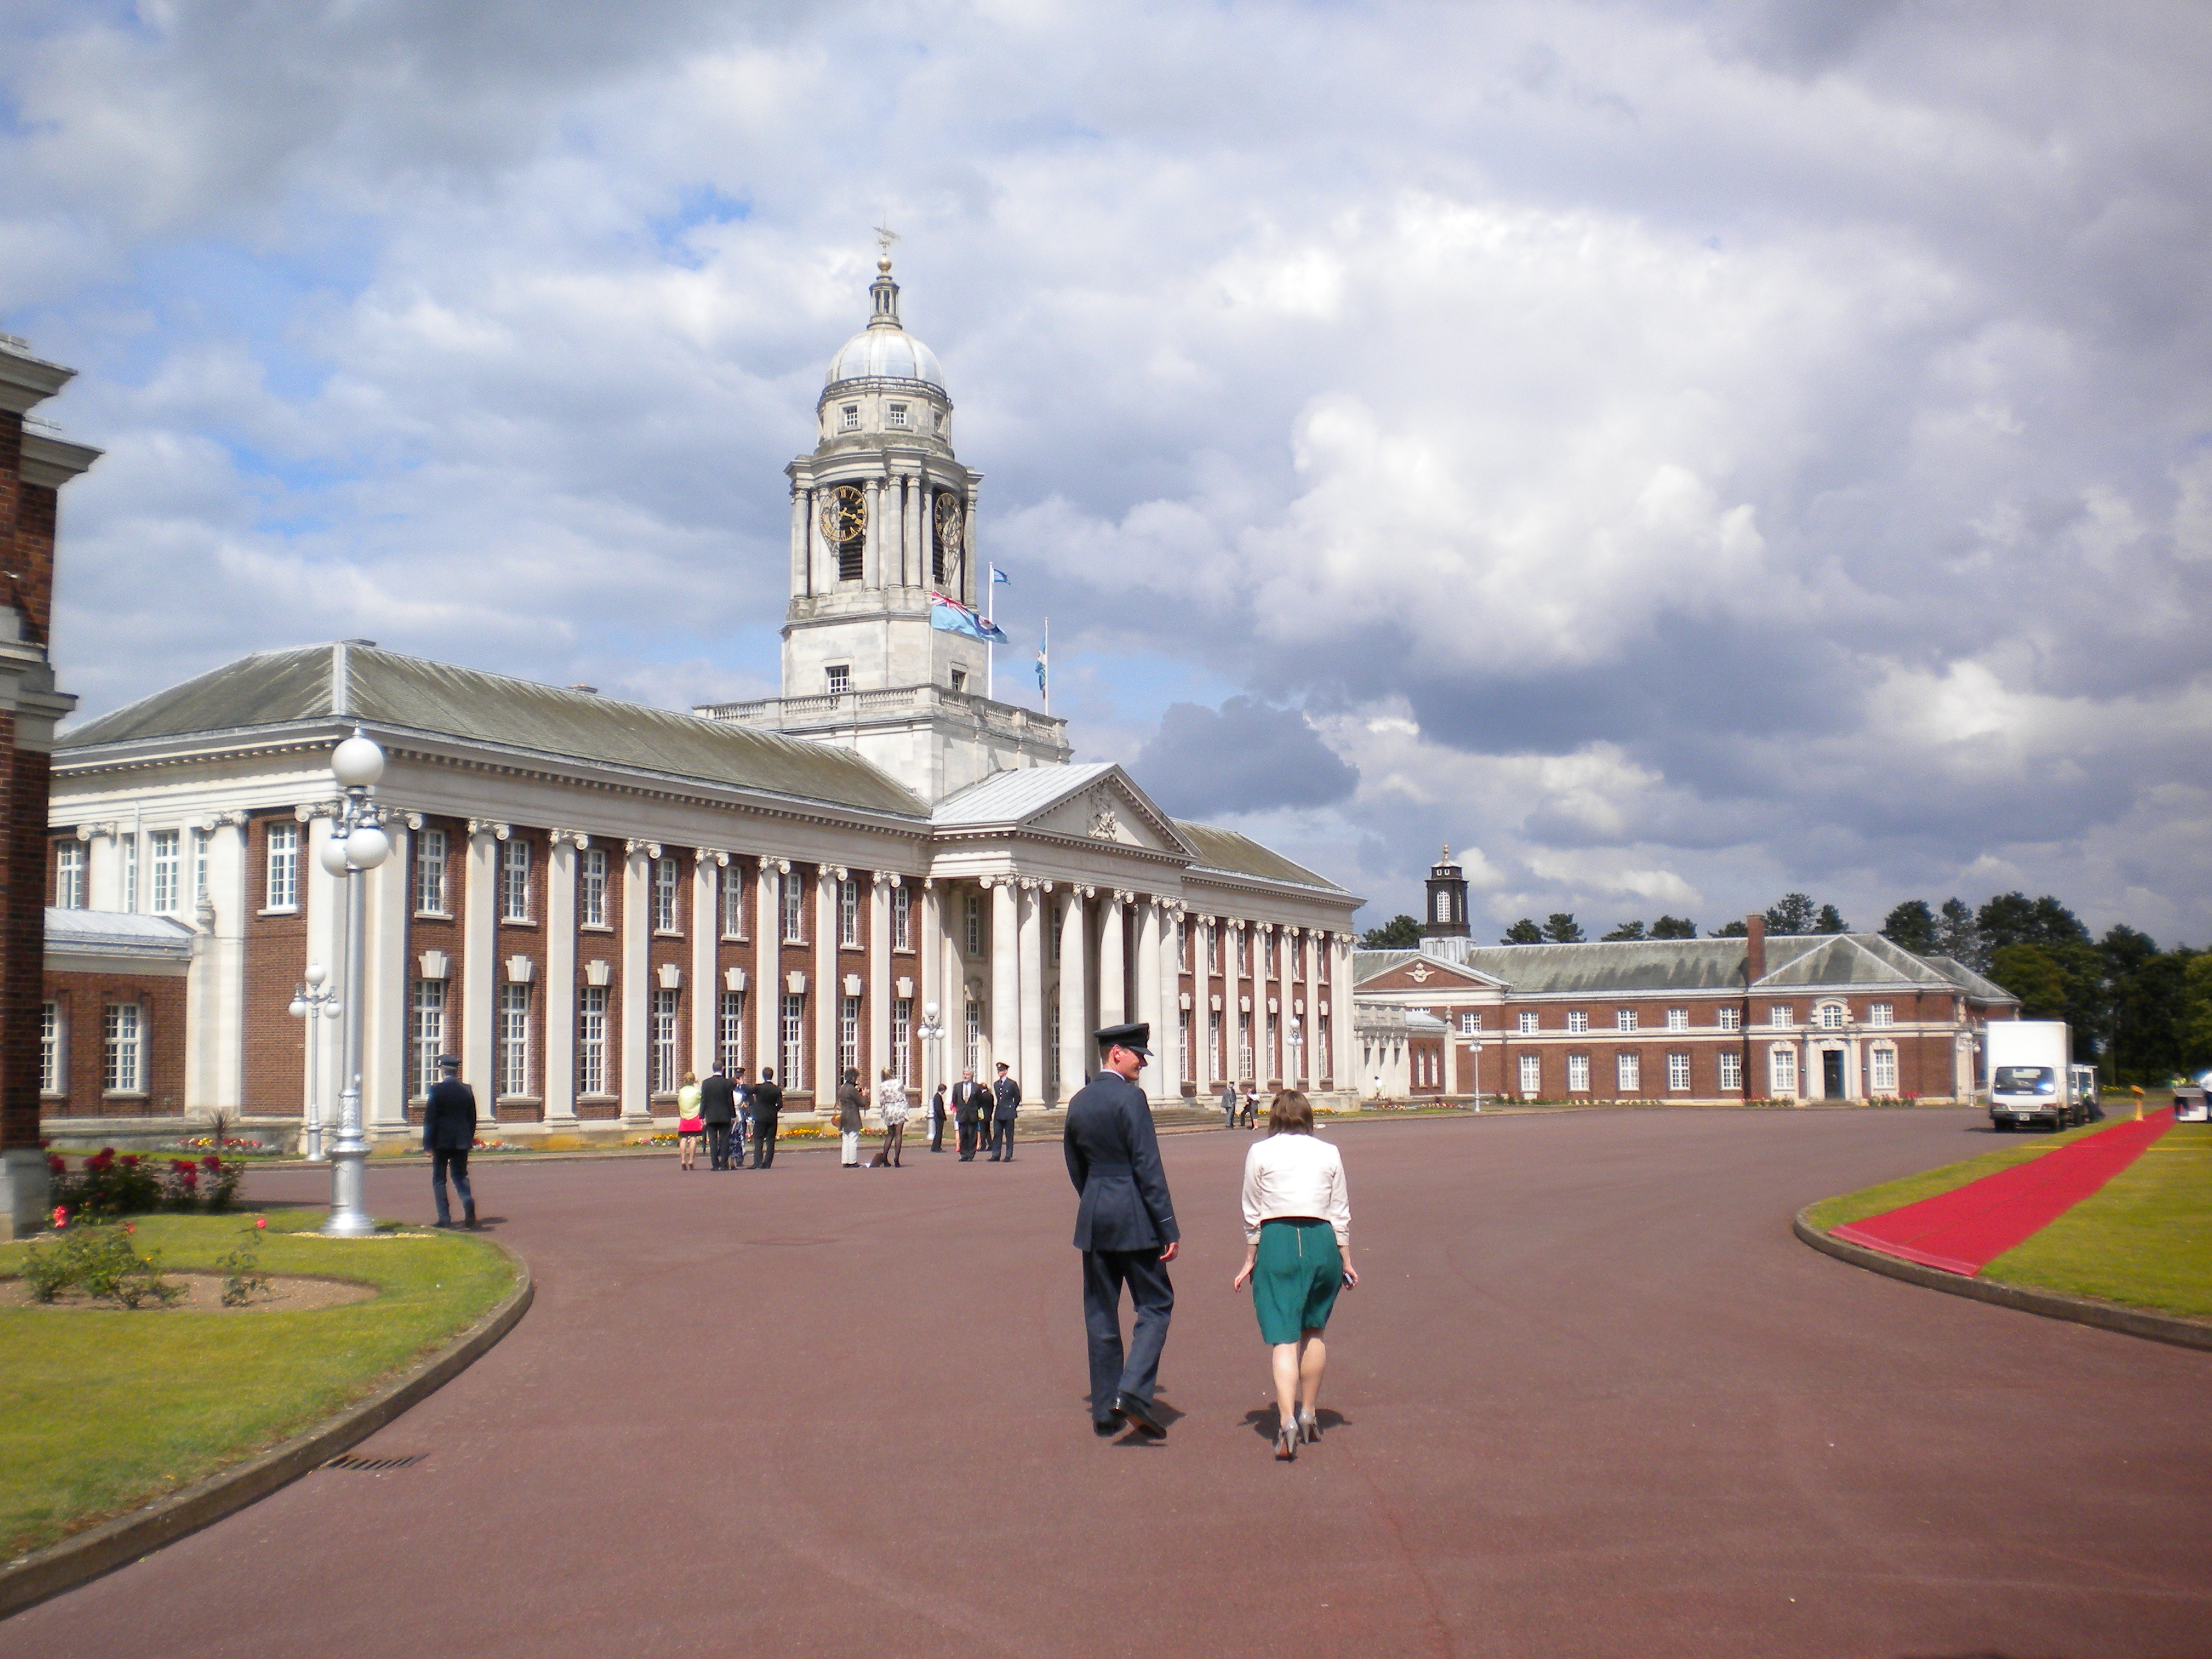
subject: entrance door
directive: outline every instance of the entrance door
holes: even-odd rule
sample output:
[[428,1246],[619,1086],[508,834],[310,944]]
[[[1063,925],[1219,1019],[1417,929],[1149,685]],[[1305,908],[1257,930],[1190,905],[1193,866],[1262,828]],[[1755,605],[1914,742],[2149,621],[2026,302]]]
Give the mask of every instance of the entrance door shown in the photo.
[[1823,1083],[1823,1097],[1832,1100],[1844,1098],[1846,1093],[1844,1067],[1845,1055],[1841,1050],[1831,1049],[1822,1052]]

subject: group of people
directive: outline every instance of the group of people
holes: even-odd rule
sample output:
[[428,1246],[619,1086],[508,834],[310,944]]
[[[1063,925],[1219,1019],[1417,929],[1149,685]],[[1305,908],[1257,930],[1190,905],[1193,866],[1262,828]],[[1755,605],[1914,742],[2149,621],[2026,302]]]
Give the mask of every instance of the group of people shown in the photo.
[[[961,1162],[973,1161],[978,1150],[985,1150],[988,1162],[1013,1161],[1014,1127],[1021,1098],[1021,1084],[1012,1077],[1009,1064],[1001,1062],[996,1066],[996,1078],[988,1089],[976,1081],[973,1068],[964,1069],[950,1092],[950,1110],[955,1124],[958,1157]],[[946,1092],[941,1085],[931,1103],[931,1151],[940,1151],[943,1127],[947,1113]]]
[[1224,1082],[1219,1103],[1224,1114],[1224,1128],[1237,1127],[1241,1117],[1243,1127],[1249,1128],[1255,1127],[1259,1108],[1257,1092],[1248,1085],[1240,1097],[1235,1082]]
[[744,1066],[725,1071],[719,1063],[702,1082],[694,1073],[684,1073],[678,1091],[679,1169],[693,1170],[703,1139],[710,1170],[744,1170],[750,1142],[753,1170],[769,1169],[774,1162],[783,1095],[772,1067],[763,1067],[758,1081],[748,1082]]

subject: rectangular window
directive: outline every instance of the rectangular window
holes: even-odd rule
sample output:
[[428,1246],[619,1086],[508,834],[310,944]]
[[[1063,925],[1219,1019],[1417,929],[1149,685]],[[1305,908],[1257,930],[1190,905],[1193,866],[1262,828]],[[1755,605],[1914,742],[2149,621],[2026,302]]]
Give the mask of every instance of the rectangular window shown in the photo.
[[1869,1026],[1887,1028],[1894,1025],[1894,1005],[1888,1002],[1873,1002],[1869,1008]]
[[106,1005],[106,1013],[103,1088],[109,1092],[131,1094],[143,1092],[143,1009],[137,1002],[118,1002]]
[[744,1062],[745,1015],[746,993],[725,989],[719,994],[717,1009],[716,1058],[725,1075],[733,1075]]
[[419,979],[414,982],[410,1007],[410,1093],[422,1097],[439,1079],[438,1060],[446,1048],[447,981]]
[[1665,1018],[1665,1028],[1669,1030],[1682,1030],[1689,1028],[1689,1013],[1686,1008],[1677,1007],[1667,1009]]
[[1249,976],[1251,965],[1251,936],[1249,931],[1239,928],[1235,930],[1237,972],[1241,976]]
[[911,1080],[916,1074],[912,1055],[913,1001],[912,998],[896,997],[892,1000],[890,1025],[890,1053],[885,1062],[896,1066],[897,1076],[902,1080]]
[[1271,1013],[1266,1016],[1266,1045],[1267,1068],[1270,1079],[1281,1076],[1279,1029],[1279,1016]]
[[1481,1016],[1478,1011],[1462,1010],[1458,1014],[1458,1029],[1462,1035],[1472,1036],[1480,1031]]
[[585,848],[578,862],[578,915],[580,926],[596,927],[608,927],[609,854],[602,848]]
[[725,938],[742,939],[745,938],[744,899],[749,884],[740,867],[732,866],[718,869],[716,878],[719,884],[721,916],[721,931]]
[[844,404],[841,408],[841,422],[842,429],[848,431],[858,430],[860,423],[859,404]]
[[653,1095],[672,1094],[677,1088],[679,1072],[678,1024],[681,991],[657,988],[652,992],[649,1060],[650,1063],[649,1089]]
[[983,933],[981,896],[970,892],[964,898],[965,954],[971,958],[980,958],[983,953]]
[[856,996],[843,996],[839,999],[838,1030],[838,1066],[841,1079],[860,1066],[860,1042],[861,999]]
[[1534,1034],[1540,1030],[1540,1016],[1535,1011],[1522,1011],[1517,1014],[1517,1030],[1523,1034]]
[[530,984],[508,982],[500,986],[498,1009],[498,1052],[499,1094],[502,1096],[528,1096],[531,1091]]
[[782,939],[785,943],[805,943],[805,913],[803,881],[793,871],[781,873],[779,883],[781,898]]
[[840,948],[858,949],[860,944],[860,884],[857,880],[848,878],[837,882],[838,933]]
[[1616,1012],[1616,1030],[1623,1031],[1633,1031],[1638,1028],[1638,1012],[1632,1009],[1618,1009]]
[[156,914],[174,914],[179,907],[179,832],[173,830],[155,832],[150,836],[151,909]]
[[1771,1005],[1770,1012],[1770,1024],[1776,1028],[1792,1028],[1796,1023],[1794,1005]]
[[1567,1091],[1571,1093],[1588,1093],[1589,1090],[1589,1056],[1586,1054],[1570,1054],[1567,1058]]
[[1207,970],[1217,974],[1221,969],[1221,930],[1218,924],[1209,922],[1205,927],[1204,932]]
[[[1061,922],[1062,907],[1057,899],[1047,899],[1041,923],[1047,934],[1048,963],[1049,966],[1059,967],[1062,960]],[[1177,939],[1178,963],[1182,963],[1182,925],[1178,923]]]
[[842,697],[850,690],[850,669],[848,665],[836,665],[826,667],[825,673],[827,695]]
[[1291,971],[1293,977],[1302,979],[1305,976],[1306,939],[1303,934],[1293,938],[1291,947]]
[[1238,1018],[1238,1041],[1239,1075],[1242,1079],[1256,1080],[1253,1042],[1253,1019],[1249,1011],[1240,1012]]
[[138,908],[139,888],[139,842],[136,834],[118,837],[118,843],[121,859],[122,882],[121,908],[126,912],[136,912]]
[[190,902],[195,906],[207,896],[207,885],[210,836],[205,830],[193,830],[190,835],[190,861],[188,895]]
[[500,921],[507,922],[526,922],[532,920],[531,893],[532,846],[527,841],[511,839],[500,845]]
[[781,999],[781,1084],[787,1090],[798,1090],[805,1087],[804,994],[784,993]]
[[1877,1047],[1870,1051],[1870,1088],[1876,1095],[1894,1095],[1898,1087],[1897,1053],[1893,1048]]
[[1741,1011],[1735,1006],[1723,1006],[1717,1010],[1717,1026],[1719,1030],[1733,1031],[1741,1029]]
[[1818,1011],[1818,1025],[1823,1030],[1841,1030],[1845,1025],[1846,1011],[1843,1005],[1832,1003],[1821,1006]]
[[1668,1086],[1670,1091],[1680,1092],[1688,1091],[1691,1085],[1691,1058],[1687,1053],[1669,1053],[1667,1057]]
[[661,934],[678,932],[678,910],[681,876],[679,861],[672,857],[663,857],[654,861],[653,877],[653,931]]
[[965,1004],[965,1067],[980,1073],[982,1067],[982,1039],[981,1006],[970,1000]]
[[265,908],[273,910],[296,910],[298,903],[298,866],[299,827],[296,823],[272,823],[268,829],[266,849]]
[[1218,1010],[1209,1012],[1207,1025],[1207,1038],[1209,1048],[1209,1066],[1218,1078],[1222,1067],[1222,1017]]
[[426,828],[416,834],[414,866],[414,908],[418,914],[441,915],[446,915],[446,867],[447,854],[447,835],[443,829]]
[[1568,1012],[1566,1029],[1570,1034],[1585,1034],[1589,1029],[1587,1013],[1583,1011],[1577,1010]]
[[1741,1055],[1733,1052],[1724,1052],[1719,1055],[1718,1075],[1719,1087],[1724,1091],[1740,1090],[1741,1086]]
[[1525,1053],[1518,1056],[1519,1092],[1525,1097],[1534,1097],[1541,1093],[1541,1059],[1539,1054]]
[[84,887],[85,848],[82,842],[70,841],[57,844],[56,908],[72,909],[86,908]]
[[1633,1094],[1640,1091],[1640,1054],[1632,1052],[1618,1054],[1616,1057],[1617,1083],[1619,1091],[1623,1094]]
[[1770,1089],[1772,1095],[1778,1097],[1795,1095],[1796,1089],[1796,1058],[1794,1050],[1778,1047],[1770,1052]]
[[600,1096],[608,1093],[608,1040],[609,987],[584,985],[578,989],[577,1090],[580,1096]]
[[[912,921],[913,909],[913,890],[902,884],[891,890],[890,904],[892,930],[892,947],[895,952],[908,952],[914,949]],[[1054,962],[1058,960],[1057,933],[1055,929],[1053,947]]]
[[886,424],[894,428],[906,428],[908,424],[908,405],[902,402],[891,402],[887,406]]
[[62,1043],[62,1030],[58,1002],[46,1000],[41,1006],[40,1076],[41,1094],[58,1095],[63,1093],[64,1059]]

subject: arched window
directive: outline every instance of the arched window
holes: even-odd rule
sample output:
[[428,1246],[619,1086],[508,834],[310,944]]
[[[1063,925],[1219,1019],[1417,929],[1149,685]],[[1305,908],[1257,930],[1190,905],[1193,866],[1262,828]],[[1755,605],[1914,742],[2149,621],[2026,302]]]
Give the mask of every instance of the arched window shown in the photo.
[[1436,893],[1435,913],[1434,921],[1438,923],[1449,923],[1453,920],[1451,910],[1451,896],[1449,890],[1440,890]]

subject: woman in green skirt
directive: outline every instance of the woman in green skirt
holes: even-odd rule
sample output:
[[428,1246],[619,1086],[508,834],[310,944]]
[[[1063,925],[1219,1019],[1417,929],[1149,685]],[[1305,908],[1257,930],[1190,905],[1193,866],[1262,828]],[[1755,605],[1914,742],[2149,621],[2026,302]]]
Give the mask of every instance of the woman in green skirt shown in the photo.
[[1358,1285],[1351,1255],[1348,1196],[1340,1153],[1334,1146],[1315,1137],[1313,1108],[1304,1092],[1290,1089],[1277,1095],[1269,1108],[1267,1136],[1254,1144],[1248,1154],[1242,1192],[1248,1252],[1231,1289],[1251,1283],[1262,1340],[1270,1346],[1279,1418],[1273,1453],[1280,1462],[1294,1459],[1299,1444],[1318,1440],[1317,1400],[1327,1358],[1323,1335],[1340,1288]]

